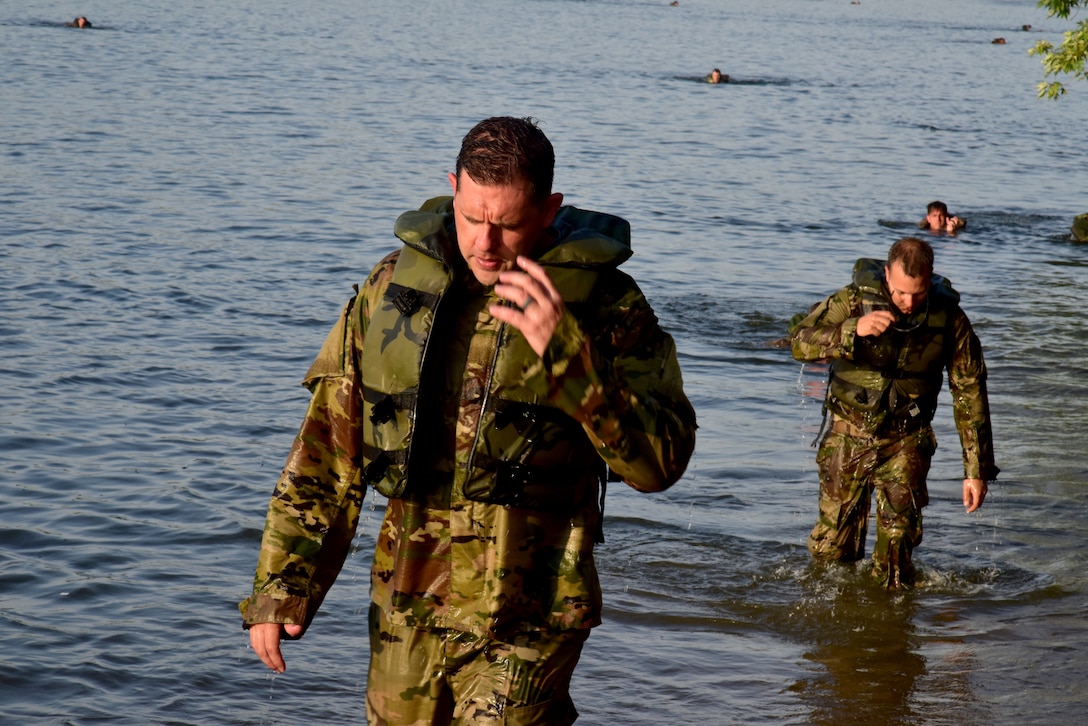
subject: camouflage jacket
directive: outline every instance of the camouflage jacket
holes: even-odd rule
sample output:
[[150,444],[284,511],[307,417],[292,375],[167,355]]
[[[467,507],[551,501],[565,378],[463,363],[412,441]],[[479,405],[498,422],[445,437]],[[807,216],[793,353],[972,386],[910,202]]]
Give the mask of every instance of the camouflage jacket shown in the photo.
[[[582,301],[571,300],[542,359],[529,349],[518,332],[493,319],[487,308],[499,299],[474,282],[459,256],[447,199],[438,199],[399,218],[395,232],[407,246],[380,262],[356,296],[349,302],[304,381],[314,396],[271,501],[252,596],[241,604],[244,622],[309,623],[338,572],[353,538],[379,433],[365,431],[376,401],[363,377],[378,381],[382,376],[359,368],[364,359],[379,367],[397,365],[372,355],[421,330],[387,315],[400,287],[391,286],[401,259],[418,253],[442,263],[449,280],[436,288],[441,297],[419,365],[418,411],[412,416],[415,442],[398,475],[412,484],[388,500],[372,566],[371,595],[395,623],[417,627],[447,627],[490,637],[506,637],[533,630],[587,628],[600,622],[600,593],[592,552],[601,522],[598,490],[605,465],[634,488],[652,491],[667,488],[681,476],[694,447],[695,415],[684,394],[674,345],[632,279],[615,269],[629,254],[625,221],[565,206],[556,217],[554,238],[537,256],[554,280],[592,266],[594,283]],[[580,494],[564,506],[509,506],[473,494],[489,476],[471,462],[481,437],[493,442],[496,428],[508,428],[519,459],[544,463],[541,469],[564,492],[575,477]],[[530,402],[550,414],[498,421],[504,410],[486,405],[482,394],[499,386],[505,399]],[[501,352],[517,352],[524,360],[498,374],[493,367]],[[547,453],[561,443],[562,465]],[[560,432],[578,439],[569,445],[556,439]],[[537,473],[533,482],[539,487],[548,482]],[[539,421],[564,421],[551,429]]]
[[[995,465],[986,381],[987,375],[981,345],[966,315],[958,305],[958,297],[944,279],[935,275],[925,310],[880,336],[864,338],[856,334],[858,319],[874,309],[893,309],[882,283],[875,289],[860,284],[852,284],[831,295],[791,328],[792,357],[801,361],[832,360],[826,408],[833,414],[872,434],[894,434],[895,430],[912,428],[909,416],[919,416],[918,425],[928,425],[935,411],[937,394],[943,382],[943,370],[947,370],[955,422],[962,446],[965,478],[995,479],[999,471]],[[873,261],[859,260],[857,270]]]

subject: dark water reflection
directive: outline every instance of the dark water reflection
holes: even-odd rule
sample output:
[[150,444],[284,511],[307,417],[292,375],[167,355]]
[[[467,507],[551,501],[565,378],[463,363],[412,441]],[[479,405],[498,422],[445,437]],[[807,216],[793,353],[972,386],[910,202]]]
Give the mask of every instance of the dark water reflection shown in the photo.
[[[799,634],[807,635],[805,659],[817,665],[812,676],[790,686],[810,708],[810,719],[812,724],[871,723],[903,724],[916,722],[918,717],[911,704],[911,697],[919,681],[927,676],[926,659],[918,653],[918,640],[914,627],[915,609],[910,595],[891,598],[874,588],[865,591],[864,583],[852,577],[849,583],[805,601],[810,606],[800,613]],[[941,684],[959,698],[971,695],[965,683]],[[934,700],[956,700],[940,692]]]

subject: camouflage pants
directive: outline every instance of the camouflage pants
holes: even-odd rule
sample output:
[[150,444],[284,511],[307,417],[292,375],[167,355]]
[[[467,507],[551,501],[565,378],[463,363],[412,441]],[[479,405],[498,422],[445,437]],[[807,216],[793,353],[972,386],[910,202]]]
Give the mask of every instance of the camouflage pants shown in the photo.
[[875,492],[877,533],[873,554],[873,575],[888,588],[912,584],[915,572],[911,560],[912,551],[923,540],[922,510],[928,503],[926,479],[937,443],[929,426],[918,431],[892,439],[854,436],[833,429],[824,436],[817,457],[820,479],[819,518],[808,539],[808,549],[817,560],[855,562],[864,558],[871,497]]
[[572,631],[553,637],[517,638],[515,643],[504,643],[449,629],[419,629],[391,624],[377,605],[371,605],[369,620],[371,653],[366,702],[367,719],[370,726],[425,726],[445,724],[500,726],[569,726],[578,716],[568,692],[570,680],[589,631]]

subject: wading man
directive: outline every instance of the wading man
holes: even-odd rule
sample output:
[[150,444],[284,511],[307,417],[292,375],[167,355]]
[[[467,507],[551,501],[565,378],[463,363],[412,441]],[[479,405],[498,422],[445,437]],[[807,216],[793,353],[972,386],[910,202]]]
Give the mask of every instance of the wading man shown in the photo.
[[819,444],[817,459],[820,481],[819,518],[808,539],[808,549],[817,560],[851,562],[863,559],[871,499],[875,492],[877,533],[873,556],[873,575],[890,589],[914,583],[912,551],[922,540],[922,509],[928,502],[926,479],[937,443],[931,425],[946,369],[953,402],[953,413],[964,456],[963,503],[969,513],[983,506],[988,484],[996,475],[982,347],[947,280],[933,274],[933,250],[923,239],[903,238],[891,247],[887,260],[858,259],[852,283],[825,300],[791,329],[792,354],[799,361],[831,360],[825,412],[831,423]]
[[601,535],[605,480],[622,480],[639,491],[664,491],[682,475],[694,447],[695,415],[684,393],[674,344],[632,279],[616,268],[630,256],[629,224],[614,216],[562,206],[562,195],[551,191],[555,156],[550,142],[530,119],[490,118],[466,134],[450,182],[453,196],[434,199],[397,219],[394,232],[404,245],[377,264],[342,314],[304,380],[313,398],[270,503],[252,596],[240,605],[253,648],[270,669],[284,671],[280,639],[301,637],[346,558],[368,485],[388,498],[371,570],[370,655],[366,708],[370,724],[570,724],[577,716],[568,693],[569,682],[590,628],[600,623],[601,595],[592,552]]

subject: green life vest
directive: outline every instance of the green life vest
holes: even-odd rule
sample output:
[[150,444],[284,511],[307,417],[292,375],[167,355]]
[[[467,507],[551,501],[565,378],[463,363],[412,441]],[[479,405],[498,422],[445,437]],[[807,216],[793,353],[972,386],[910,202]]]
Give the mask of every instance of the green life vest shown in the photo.
[[1071,227],[1071,234],[1074,241],[1083,242],[1088,242],[1088,214],[1082,214],[1076,216]]
[[887,310],[897,314],[897,321],[882,336],[856,337],[852,360],[835,359],[831,366],[827,409],[866,431],[890,430],[909,431],[929,424],[934,415],[953,336],[950,325],[960,297],[946,278],[934,274],[923,308],[908,316],[899,315],[886,290],[883,260],[862,258],[855,265],[852,285],[861,293],[861,316],[877,310]]
[[[440,357],[446,352],[429,348],[434,330],[444,330],[444,322],[458,315],[458,296],[449,294],[455,282],[454,262],[459,255],[451,215],[451,198],[430,199],[419,211],[405,213],[396,222],[395,233],[404,243],[390,282],[377,309],[371,310],[359,363],[363,390],[363,435],[364,479],[387,497],[410,498],[425,484],[428,472],[421,467],[423,442],[415,441],[415,434],[443,415],[441,403],[428,398],[427,371],[444,364]],[[526,368],[539,358],[518,330],[502,325],[495,336],[489,378],[479,400],[482,410],[470,452],[457,451],[458,466],[468,467],[463,490],[466,498],[498,504],[546,510],[572,510],[583,505],[596,491],[604,466],[579,423],[522,384]],[[622,218],[563,206],[552,222],[556,240],[536,261],[545,267],[570,312],[591,330],[596,308],[588,304],[601,271],[614,268],[630,257],[629,226]]]

